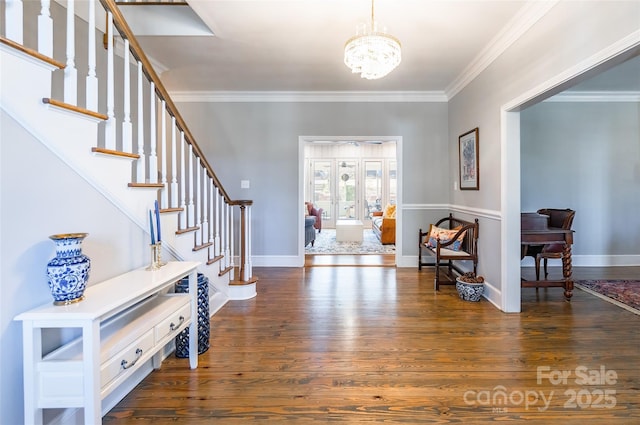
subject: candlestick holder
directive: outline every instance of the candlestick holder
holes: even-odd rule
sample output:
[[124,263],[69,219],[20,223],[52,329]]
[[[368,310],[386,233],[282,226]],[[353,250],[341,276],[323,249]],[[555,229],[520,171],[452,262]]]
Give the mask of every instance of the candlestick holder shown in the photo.
[[150,265],[144,270],[150,271],[154,271],[160,269],[160,265],[159,258],[160,250],[157,243],[153,244],[150,244],[150,248],[151,260]]
[[158,267],[161,267],[167,264],[167,263],[162,261],[162,246],[161,241],[157,241],[156,245],[157,255],[156,253],[157,263]]

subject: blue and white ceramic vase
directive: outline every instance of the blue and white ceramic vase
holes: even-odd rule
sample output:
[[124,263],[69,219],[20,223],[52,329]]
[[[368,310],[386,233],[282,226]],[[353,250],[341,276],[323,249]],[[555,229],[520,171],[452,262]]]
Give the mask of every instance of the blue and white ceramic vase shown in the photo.
[[476,302],[480,301],[484,291],[484,283],[479,283],[467,282],[460,280],[458,277],[456,280],[456,288],[459,295],[462,300]]
[[89,257],[82,254],[81,243],[88,233],[70,233],[53,235],[49,237],[56,244],[56,257],[52,259],[47,265],[48,283],[53,296],[55,305],[65,305],[81,301],[84,297],[84,293],[89,276],[91,266]]

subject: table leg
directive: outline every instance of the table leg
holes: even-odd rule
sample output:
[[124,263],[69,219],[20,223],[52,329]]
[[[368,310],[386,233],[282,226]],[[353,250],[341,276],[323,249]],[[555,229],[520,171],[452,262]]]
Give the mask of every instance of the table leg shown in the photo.
[[571,248],[571,244],[565,244],[563,251],[562,261],[563,267],[563,275],[565,282],[565,289],[564,294],[566,299],[569,301],[571,300],[573,288],[572,271]]

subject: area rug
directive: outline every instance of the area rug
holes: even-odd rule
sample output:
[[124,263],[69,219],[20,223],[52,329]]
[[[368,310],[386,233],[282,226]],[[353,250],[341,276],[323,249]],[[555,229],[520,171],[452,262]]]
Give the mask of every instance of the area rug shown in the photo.
[[322,229],[321,233],[316,233],[316,239],[313,246],[309,245],[305,248],[305,254],[395,254],[395,245],[382,245],[371,229],[365,229],[363,232],[363,239],[362,243],[356,242],[337,242],[335,229]]
[[574,282],[575,286],[606,301],[610,302],[636,314],[640,315],[640,280],[579,280]]

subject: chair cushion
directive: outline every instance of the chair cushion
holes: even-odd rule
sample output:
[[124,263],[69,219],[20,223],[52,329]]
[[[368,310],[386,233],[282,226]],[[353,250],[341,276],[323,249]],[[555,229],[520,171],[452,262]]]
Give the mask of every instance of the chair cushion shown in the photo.
[[[430,228],[428,235],[425,239],[425,244],[429,247],[435,248],[437,245],[437,239],[440,239],[440,243],[446,243],[450,241],[456,234],[460,229],[460,227],[452,229],[446,229],[437,227],[431,223]],[[459,236],[453,244],[448,246],[448,250],[459,251],[466,232],[466,231]]]
[[[449,256],[462,257],[470,255],[466,252],[458,249],[454,251],[454,250],[444,248],[440,248],[440,252],[442,256]],[[426,243],[422,244],[432,251],[435,252],[435,247],[430,246]]]

